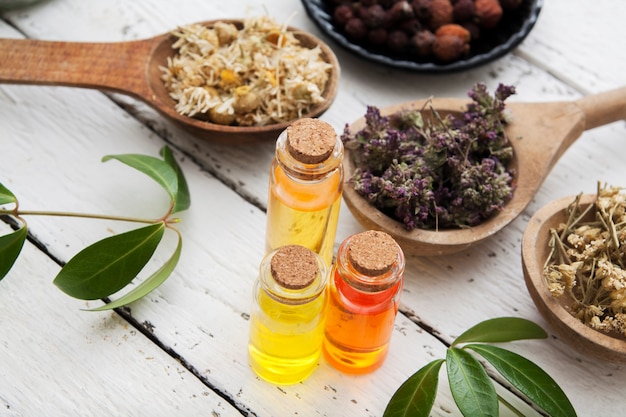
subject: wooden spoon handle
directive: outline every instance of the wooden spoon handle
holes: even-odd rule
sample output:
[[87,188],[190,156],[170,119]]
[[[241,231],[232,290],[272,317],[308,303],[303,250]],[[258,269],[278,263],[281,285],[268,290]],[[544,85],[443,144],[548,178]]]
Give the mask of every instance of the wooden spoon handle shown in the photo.
[[626,119],[626,86],[620,88],[587,96],[575,102],[582,110],[585,114],[585,130],[592,129],[610,123]]
[[96,43],[64,42],[23,39],[0,39],[0,83],[68,86],[107,90],[115,92],[128,93],[139,98],[148,98],[149,88],[147,80],[149,55],[155,42],[153,38],[148,40],[114,43]]

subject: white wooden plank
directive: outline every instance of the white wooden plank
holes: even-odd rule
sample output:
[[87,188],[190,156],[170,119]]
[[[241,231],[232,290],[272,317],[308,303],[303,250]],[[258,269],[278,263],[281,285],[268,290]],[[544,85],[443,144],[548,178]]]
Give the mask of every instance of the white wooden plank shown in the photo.
[[626,84],[626,74],[618,68],[626,67],[626,54],[621,40],[625,31],[624,22],[625,8],[621,0],[601,0],[586,4],[563,0],[545,0],[536,26],[518,50],[519,54],[541,68],[550,72],[585,94],[609,89]]
[[[93,314],[77,311],[86,306],[76,303],[69,305],[68,298],[50,283],[60,268],[32,245],[27,243],[13,270],[0,283],[0,335],[0,414],[4,416],[86,416],[109,415],[142,415],[159,416],[208,414],[227,416],[240,416],[239,411],[209,389],[179,363],[115,313]],[[1,224],[1,233],[7,233],[9,228]]]

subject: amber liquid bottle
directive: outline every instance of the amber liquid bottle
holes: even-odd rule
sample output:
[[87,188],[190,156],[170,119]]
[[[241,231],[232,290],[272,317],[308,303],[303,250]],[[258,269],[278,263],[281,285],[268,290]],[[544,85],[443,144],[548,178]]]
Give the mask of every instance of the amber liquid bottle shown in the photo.
[[330,268],[332,262],[333,252],[343,186],[343,144],[331,125],[318,119],[305,118],[295,122],[282,132],[277,140],[275,157],[270,168],[269,190],[267,214],[266,249],[268,253],[282,246],[293,244],[304,246],[319,254]]
[[266,256],[260,265],[260,274],[255,284],[248,349],[250,365],[258,376],[269,382],[282,385],[300,382],[312,373],[318,364],[323,339],[325,312],[327,305],[326,291],[328,279],[328,270],[322,258],[309,249],[296,245],[282,247]]
[[405,262],[403,252],[390,235],[378,231],[368,231],[348,237],[339,247],[337,258],[331,272],[329,290],[329,306],[326,319],[323,349],[326,360],[333,366],[343,372],[359,374],[371,372],[381,366],[387,354],[402,291]]

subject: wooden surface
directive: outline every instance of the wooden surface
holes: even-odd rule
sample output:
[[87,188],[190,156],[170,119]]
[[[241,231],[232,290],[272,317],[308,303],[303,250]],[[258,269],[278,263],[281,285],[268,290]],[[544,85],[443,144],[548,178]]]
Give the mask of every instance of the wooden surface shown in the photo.
[[[446,257],[408,257],[405,288],[387,362],[374,374],[358,377],[343,375],[321,362],[316,372],[302,384],[280,388],[258,380],[248,366],[246,354],[252,286],[263,254],[268,173],[274,145],[270,142],[234,147],[198,139],[166,121],[147,105],[126,96],[70,87],[0,85],[0,181],[16,194],[23,209],[49,209],[159,217],[168,199],[150,180],[115,162],[100,163],[105,154],[138,153],[155,155],[166,142],[173,148],[189,182],[193,207],[181,215],[184,246],[179,267],[163,286],[122,313],[89,313],[81,310],[86,304],[63,295],[52,283],[61,263],[93,241],[127,229],[128,225],[88,220],[31,217],[27,219],[39,247],[29,243],[13,269],[0,285],[0,416],[95,416],[99,415],[208,416],[381,416],[392,394],[407,377],[434,358],[443,357],[447,343],[476,322],[500,316],[518,316],[536,321],[552,335],[547,340],[518,342],[506,346],[543,367],[563,388],[580,416],[622,417],[626,368],[579,352],[555,335],[534,304],[525,286],[521,263],[521,237],[532,214],[557,197],[595,192],[597,180],[626,187],[626,125],[621,121],[587,131],[563,154],[523,213],[500,232],[468,250]],[[626,11],[621,0],[586,2],[548,0],[532,33],[514,52],[489,65],[461,73],[442,76],[413,74],[371,64],[332,45],[342,67],[337,100],[322,117],[338,131],[364,114],[367,104],[382,107],[432,96],[463,98],[475,82],[486,82],[492,91],[499,82],[516,85],[518,94],[510,100],[524,102],[568,101],[626,85],[624,42]],[[252,1],[183,0],[179,1],[50,0],[28,8],[0,14],[0,38],[114,43],[152,37],[184,24],[221,18],[239,18],[263,13],[322,37],[297,0]],[[460,416],[443,381],[432,416]],[[364,230],[343,206],[336,245],[350,234]],[[501,395],[519,406],[525,416],[540,415],[506,389],[506,384],[494,373]],[[500,415],[513,416],[503,408]]]

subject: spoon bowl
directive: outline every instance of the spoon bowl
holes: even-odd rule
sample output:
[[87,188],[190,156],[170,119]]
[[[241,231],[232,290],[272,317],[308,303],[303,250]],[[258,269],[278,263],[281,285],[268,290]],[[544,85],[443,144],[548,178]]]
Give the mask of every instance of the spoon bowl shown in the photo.
[[[626,86],[618,89],[589,96],[571,102],[508,103],[507,107],[513,115],[513,122],[506,126],[505,131],[514,149],[514,159],[511,166],[515,171],[514,183],[515,189],[513,197],[500,212],[478,225],[463,229],[429,230],[415,229],[408,232],[401,223],[382,213],[363,198],[347,183],[343,194],[346,204],[356,219],[365,228],[382,230],[393,236],[406,253],[418,256],[428,256],[447,255],[461,251],[493,235],[513,221],[528,205],[556,162],[583,131],[626,118]],[[436,98],[431,100],[434,108],[441,114],[462,113],[468,104],[468,99]],[[392,106],[380,109],[382,115],[389,115],[404,109],[421,110],[427,100],[421,100]],[[350,150],[346,150],[344,165],[347,179],[351,178],[355,168]],[[362,117],[349,126],[350,131],[355,132],[363,128],[365,121]]]
[[[557,298],[552,296],[543,276],[544,265],[550,254],[548,243],[550,238],[550,229],[557,228],[559,224],[567,222],[566,207],[573,202],[575,197],[564,197],[549,204],[538,211],[530,220],[523,236],[522,243],[522,257],[523,271],[527,288],[537,308],[559,337],[579,352],[600,359],[618,363],[626,363],[626,338],[617,336],[615,337],[590,328],[574,317],[567,311],[566,306],[571,305],[572,298],[566,294]],[[594,203],[597,195],[583,195],[580,201],[581,210]],[[595,211],[591,210],[583,221],[593,220]]]
[[[168,33],[142,40],[110,43],[70,42],[48,41],[25,39],[0,39],[0,83],[66,86],[88,88],[125,94],[145,102],[166,118],[196,136],[220,143],[237,144],[259,140],[273,140],[294,120],[262,126],[230,126],[217,124],[182,115],[175,110],[175,102],[170,96],[162,80],[162,67],[167,66],[167,59],[174,56],[176,52],[172,47],[177,38]],[[332,67],[323,95],[324,100],[301,117],[318,117],[330,107],[337,93],[340,68],[336,57],[328,46],[312,34],[289,27],[302,46],[308,48],[320,47],[321,55]],[[219,21],[234,24],[241,28],[244,21],[221,19],[199,23],[208,27]]]

